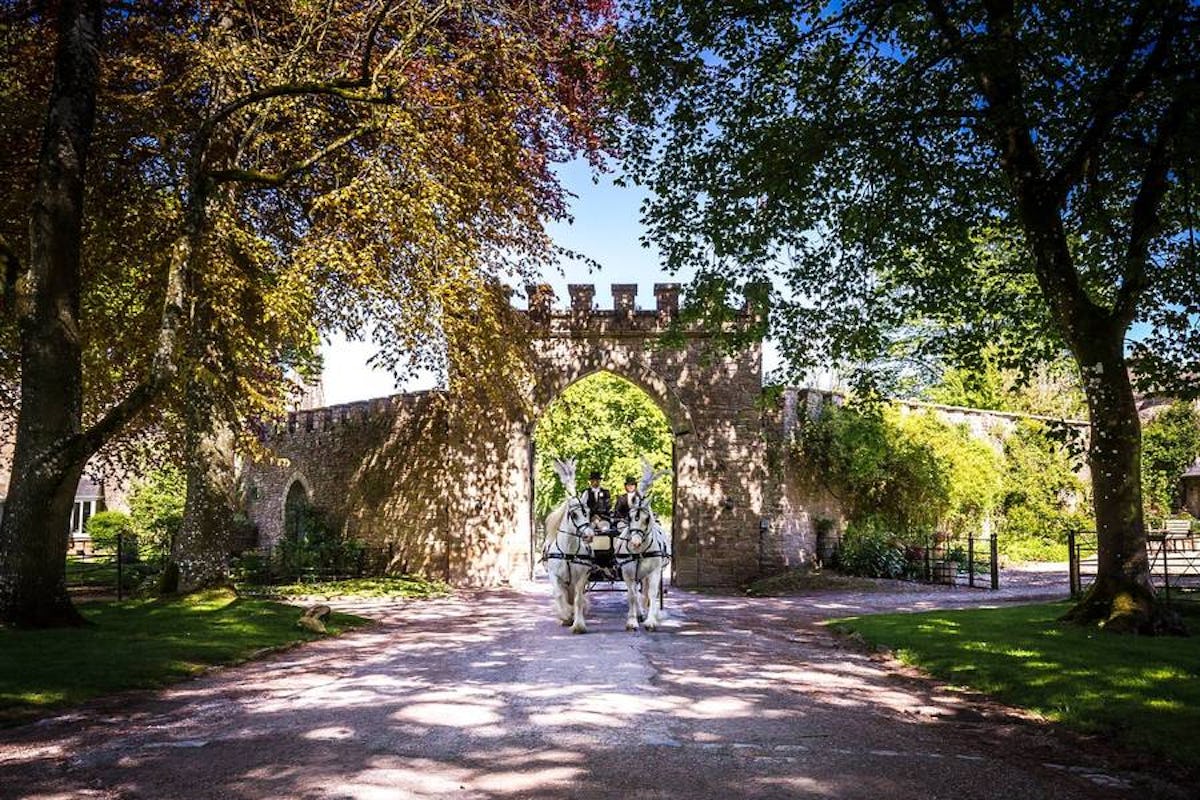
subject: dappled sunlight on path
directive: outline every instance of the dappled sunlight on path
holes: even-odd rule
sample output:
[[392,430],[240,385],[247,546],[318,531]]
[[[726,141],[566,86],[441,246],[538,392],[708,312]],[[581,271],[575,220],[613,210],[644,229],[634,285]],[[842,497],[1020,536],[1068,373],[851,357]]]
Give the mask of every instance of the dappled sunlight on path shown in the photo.
[[543,586],[420,602],[368,602],[352,609],[380,621],[376,626],[213,674],[160,693],[101,703],[32,725],[0,732],[0,785],[17,797],[359,798],[752,797],[1127,797],[1125,777],[1106,771],[1055,732],[923,681],[897,675],[888,664],[840,644],[818,624],[830,603],[856,614],[863,601],[852,596],[752,599],[671,592],[665,629],[654,634],[625,632],[623,595],[595,595],[589,635],[575,637],[552,621]]

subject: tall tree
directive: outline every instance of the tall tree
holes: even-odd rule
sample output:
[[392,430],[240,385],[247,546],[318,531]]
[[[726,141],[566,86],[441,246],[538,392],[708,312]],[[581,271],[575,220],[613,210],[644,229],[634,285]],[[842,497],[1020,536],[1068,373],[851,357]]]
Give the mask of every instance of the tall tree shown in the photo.
[[[41,375],[41,380],[21,384],[20,406],[13,460],[13,474],[0,533],[0,549],[5,560],[0,575],[0,598],[17,613],[14,619],[32,625],[80,621],[66,596],[63,562],[66,524],[84,462],[64,451],[64,443],[79,438],[82,407],[81,346],[79,331],[80,275],[85,177],[95,120],[103,12],[101,0],[67,0],[59,10],[53,81],[42,133],[28,216],[28,258],[24,263],[7,237],[0,237],[5,263],[5,295],[14,311],[20,332],[20,367],[23,374]],[[35,530],[17,547],[14,532],[19,523]],[[49,532],[46,517],[59,523]]]
[[[690,293],[694,308],[740,281],[775,277],[773,328],[797,372],[825,352],[848,362],[880,356],[914,322],[950,333],[925,344],[958,356],[991,342],[1017,363],[1065,345],[1079,368],[1092,425],[1089,451],[1099,540],[1098,580],[1068,616],[1119,630],[1155,631],[1175,626],[1155,601],[1149,579],[1139,473],[1140,433],[1129,366],[1139,381],[1195,392],[1200,273],[1195,241],[1193,180],[1200,162],[1200,7],[1182,0],[1101,2],[827,2],[630,0],[621,48],[626,106],[639,123],[625,141],[631,176],[653,189],[644,218],[670,266],[703,265]],[[1137,322],[1151,331],[1130,349],[1125,340]]]
[[[32,626],[76,622],[63,586],[66,527],[74,483],[89,457],[153,408],[167,408],[180,423],[188,449],[201,454],[249,417],[281,406],[288,368],[309,360],[318,329],[334,327],[379,338],[392,365],[444,364],[447,340],[499,342],[504,338],[480,325],[499,316],[479,309],[499,296],[489,289],[493,276],[543,266],[553,250],[542,224],[566,214],[565,196],[550,165],[581,151],[597,154],[596,48],[608,14],[607,3],[379,0],[320,4],[290,0],[245,4],[181,0],[112,5],[104,19],[105,47],[91,46],[92,70],[70,70],[49,89],[40,81],[38,47],[58,19],[67,20],[79,3],[6,5],[2,21],[33,56],[27,63],[6,59],[5,109],[41,101],[53,109],[44,139],[56,142],[54,110],[77,95],[100,108],[95,136],[79,127],[80,148],[91,140],[93,169],[84,185],[82,157],[76,166],[75,251],[45,267],[46,285],[61,293],[59,303],[30,303],[38,273],[37,228],[27,236],[4,218],[6,309],[15,308],[22,324],[0,323],[0,348],[37,354],[3,377],[21,388],[16,462],[0,539],[0,621]],[[0,162],[4,183],[18,188],[2,201],[18,220],[35,195],[20,148]],[[47,349],[54,339],[45,329],[65,322],[75,339],[66,350]],[[205,494],[207,458],[194,458],[197,497]],[[15,256],[26,244],[34,254],[27,266]],[[81,402],[60,402],[64,386]],[[100,3],[88,5],[99,31]],[[75,293],[73,316],[59,313]],[[57,242],[66,228],[45,231]]]

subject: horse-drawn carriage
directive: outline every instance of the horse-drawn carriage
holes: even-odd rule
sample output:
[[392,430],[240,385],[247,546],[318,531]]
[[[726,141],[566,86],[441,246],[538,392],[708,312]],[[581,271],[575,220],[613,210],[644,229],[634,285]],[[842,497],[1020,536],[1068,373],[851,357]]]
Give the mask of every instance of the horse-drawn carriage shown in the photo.
[[[622,571],[624,565],[631,562],[634,566],[635,581],[639,576],[641,562],[649,558],[661,556],[669,560],[669,553],[656,551],[618,554],[617,549],[625,533],[611,517],[593,516],[592,523],[595,533],[591,544],[592,554],[592,562],[588,580],[587,591],[624,591]],[[665,594],[665,582],[660,582],[660,603]]]
[[[550,578],[555,610],[560,621],[577,633],[586,632],[585,614],[587,610],[586,592],[604,584],[612,591],[618,581],[623,582],[629,601],[626,629],[635,630],[640,623],[648,630],[655,630],[659,624],[664,593],[662,576],[670,556],[669,538],[649,506],[649,487],[659,475],[643,459],[643,478],[639,485],[639,500],[630,510],[629,520],[622,526],[614,525],[611,520],[590,517],[587,508],[579,497],[571,495],[546,518],[547,541],[542,554]],[[564,486],[573,491],[575,484],[575,462],[555,461],[555,470]]]

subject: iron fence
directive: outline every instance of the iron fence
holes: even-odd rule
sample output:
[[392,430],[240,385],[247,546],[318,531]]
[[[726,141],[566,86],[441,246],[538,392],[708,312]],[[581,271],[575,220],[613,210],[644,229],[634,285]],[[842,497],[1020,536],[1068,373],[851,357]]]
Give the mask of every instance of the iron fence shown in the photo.
[[139,586],[156,577],[161,570],[164,554],[156,552],[140,552],[135,537],[118,534],[113,549],[68,554],[66,565],[66,581],[69,589],[76,590],[114,591],[118,600],[122,600],[128,594]]
[[[344,549],[323,555],[296,551],[284,546],[269,545],[242,553],[231,560],[231,571],[236,579],[249,583],[266,585],[286,583],[311,583],[384,576],[393,572],[397,564],[397,554],[393,543],[380,547],[357,546],[350,550]],[[400,565],[401,571],[407,571],[407,565]]]
[[995,536],[980,534],[957,535],[946,539],[930,537],[927,541],[922,553],[923,573],[920,577],[927,582],[956,585],[962,581],[964,571],[966,585],[975,588],[981,587],[995,590],[999,589],[999,566],[998,541]]
[[[229,557],[230,575],[239,582],[266,585],[290,583],[309,583],[384,576],[398,566],[403,571],[407,571],[407,564],[399,565],[394,545],[381,547],[356,546],[326,553],[298,552],[284,547],[267,546]],[[135,538],[117,535],[115,548],[68,554],[66,565],[67,587],[74,591],[115,592],[118,601],[157,579],[166,560],[166,553],[138,551]]]
[[[1151,532],[1147,537],[1147,553],[1151,582],[1154,587],[1169,597],[1171,591],[1200,591],[1200,535],[1190,533]],[[1072,595],[1080,595],[1095,579],[1098,565],[1097,550],[1097,535],[1095,531],[1071,531],[1068,535],[1069,569],[1070,588]]]

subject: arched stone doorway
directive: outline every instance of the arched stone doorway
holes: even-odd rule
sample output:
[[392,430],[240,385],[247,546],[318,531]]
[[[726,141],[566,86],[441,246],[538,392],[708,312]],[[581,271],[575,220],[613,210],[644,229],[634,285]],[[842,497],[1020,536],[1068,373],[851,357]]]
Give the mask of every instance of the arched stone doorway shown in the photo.
[[544,525],[545,516],[562,502],[568,491],[553,472],[553,458],[574,458],[577,464],[577,483],[570,492],[580,497],[589,490],[589,472],[596,469],[601,475],[600,486],[610,493],[610,512],[624,492],[625,477],[641,480],[641,459],[646,458],[655,470],[668,472],[655,481],[651,490],[651,505],[665,530],[671,533],[674,514],[674,431],[659,403],[641,387],[607,370],[590,373],[571,384],[542,411],[534,426],[530,474],[532,495],[534,499],[533,526],[530,537],[531,577],[541,577],[545,570],[536,566],[546,535]]
[[305,540],[308,532],[307,527],[311,505],[309,491],[300,478],[296,477],[291,483],[287,491],[283,507],[283,533],[284,537],[297,542]]
[[[754,576],[760,571],[761,535],[766,518],[766,447],[762,415],[762,355],[760,342],[735,353],[717,351],[705,331],[684,331],[681,344],[667,348],[660,343],[678,314],[678,284],[655,284],[656,308],[644,311],[636,306],[636,284],[613,284],[611,309],[597,309],[593,285],[571,285],[569,309],[554,309],[548,287],[529,287],[528,317],[535,327],[531,364],[534,380],[531,417],[523,424],[524,452],[528,452],[535,420],[566,387],[591,374],[604,370],[627,380],[645,391],[665,413],[675,439],[675,467],[674,570],[676,582],[685,586],[735,584]],[[532,526],[531,495],[518,513],[519,524]],[[749,322],[752,310],[745,306],[741,320]]]

